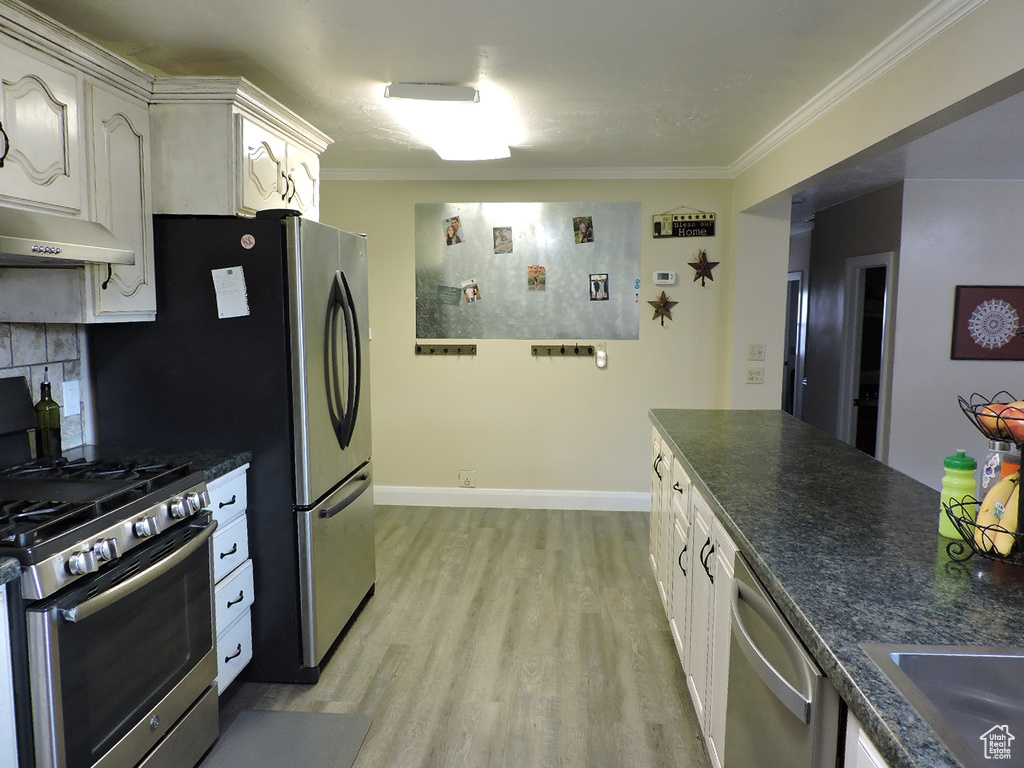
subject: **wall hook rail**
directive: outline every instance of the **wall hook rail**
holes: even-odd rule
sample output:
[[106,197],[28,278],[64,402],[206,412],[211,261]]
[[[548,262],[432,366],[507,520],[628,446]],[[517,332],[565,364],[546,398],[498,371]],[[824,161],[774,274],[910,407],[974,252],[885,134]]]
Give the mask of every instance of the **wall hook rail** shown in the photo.
[[531,356],[565,357],[568,358],[579,357],[592,357],[595,353],[595,347],[592,345],[582,345],[577,344],[568,345],[566,344],[546,345],[531,345]]
[[477,344],[415,344],[415,355],[460,356],[477,354]]

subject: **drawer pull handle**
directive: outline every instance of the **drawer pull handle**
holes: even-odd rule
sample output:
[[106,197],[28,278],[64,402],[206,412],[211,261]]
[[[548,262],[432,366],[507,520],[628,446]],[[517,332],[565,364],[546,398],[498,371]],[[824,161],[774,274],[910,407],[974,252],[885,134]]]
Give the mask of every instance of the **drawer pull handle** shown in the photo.
[[234,653],[230,655],[225,657],[225,662],[228,662],[233,659],[241,655],[242,651],[242,645],[239,643]]
[[235,542],[230,550],[226,552],[219,554],[219,558],[223,559],[234,554],[238,551],[238,544],[239,543]]
[[237,501],[237,495],[233,495],[229,501],[219,503],[219,508],[222,509],[227,506],[234,505]]
[[240,591],[238,597],[235,599],[227,602],[226,606],[228,609],[244,600],[244,591]]

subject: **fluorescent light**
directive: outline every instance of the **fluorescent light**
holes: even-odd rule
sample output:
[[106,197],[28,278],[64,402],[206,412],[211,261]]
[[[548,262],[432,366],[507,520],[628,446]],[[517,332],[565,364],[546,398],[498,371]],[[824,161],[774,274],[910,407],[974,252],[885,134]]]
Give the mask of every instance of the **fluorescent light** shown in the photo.
[[415,137],[432,148],[445,161],[468,161],[510,158],[509,144],[516,135],[518,120],[507,102],[503,104],[499,97],[482,100],[478,90],[470,86],[412,83],[393,83],[384,88],[385,102],[392,113]]
[[422,83],[392,83],[385,87],[385,97],[395,99],[408,99],[434,101],[479,102],[479,94],[478,90],[470,86],[447,85]]

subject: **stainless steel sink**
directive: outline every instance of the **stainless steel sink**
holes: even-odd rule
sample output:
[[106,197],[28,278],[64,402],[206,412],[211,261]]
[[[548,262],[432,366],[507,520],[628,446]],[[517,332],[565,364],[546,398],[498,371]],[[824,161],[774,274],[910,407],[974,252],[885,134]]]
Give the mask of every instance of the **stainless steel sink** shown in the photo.
[[965,766],[1024,765],[1024,649],[909,645],[862,644],[862,648]]

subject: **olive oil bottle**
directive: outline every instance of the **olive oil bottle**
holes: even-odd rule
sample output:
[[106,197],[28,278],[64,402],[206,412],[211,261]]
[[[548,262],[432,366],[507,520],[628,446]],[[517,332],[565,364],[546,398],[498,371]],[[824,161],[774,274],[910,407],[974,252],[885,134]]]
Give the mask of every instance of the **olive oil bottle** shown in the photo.
[[48,379],[48,366],[44,370],[44,379],[41,385],[41,399],[36,403],[35,408],[37,421],[36,440],[36,447],[37,457],[59,458],[61,454],[61,423],[60,406],[52,399],[51,385]]

